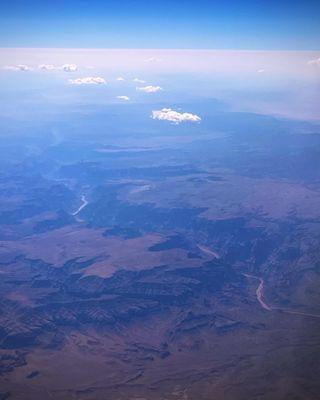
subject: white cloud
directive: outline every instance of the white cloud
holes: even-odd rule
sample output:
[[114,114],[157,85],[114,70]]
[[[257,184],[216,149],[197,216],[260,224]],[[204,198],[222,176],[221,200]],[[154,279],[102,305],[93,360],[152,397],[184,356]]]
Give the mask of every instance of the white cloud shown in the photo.
[[[66,72],[74,72],[78,70],[78,66],[75,64],[65,64],[59,67],[52,64],[40,64],[37,69],[49,71],[58,70],[62,70]],[[8,70],[19,71],[30,71],[34,69],[24,64],[19,64],[17,65],[3,67]]]
[[264,73],[265,71],[265,69],[261,69],[263,68],[259,69],[258,68],[257,73]]
[[84,85],[93,84],[106,84],[106,80],[104,78],[98,77],[83,77],[85,78],[69,79],[69,83],[72,84],[77,85],[81,85],[86,84]]
[[317,59],[309,60],[308,63],[310,65],[312,65],[320,67],[320,57]]
[[127,96],[123,95],[119,96],[117,96],[117,99],[125,101],[129,101],[131,99]]
[[163,108],[162,110],[152,111],[152,116],[151,116],[153,119],[164,120],[172,122],[175,124],[179,124],[179,123],[188,121],[189,122],[199,122],[202,120],[201,119],[198,115],[184,112],[185,113],[181,113],[173,110],[169,108]]
[[145,81],[137,78],[135,78],[134,77],[133,82],[140,83],[147,83]]
[[75,64],[65,64],[60,67],[60,69],[61,69],[66,72],[74,72],[78,70],[78,66]]
[[120,81],[125,81],[125,79],[124,78],[120,76],[121,77],[119,77],[115,80]]
[[26,65],[22,64],[17,64],[19,65],[9,66],[4,67],[4,69],[8,70],[17,71],[31,71],[32,69],[32,68]]
[[162,62],[162,59],[154,57],[150,57],[150,58],[144,60],[144,62],[149,63],[153,63]]
[[137,87],[136,90],[141,91],[148,93],[153,93],[163,90],[160,86],[147,86],[143,87]]
[[50,64],[41,64],[37,67],[41,70],[45,70],[50,71],[50,70],[54,70],[57,68],[54,65]]

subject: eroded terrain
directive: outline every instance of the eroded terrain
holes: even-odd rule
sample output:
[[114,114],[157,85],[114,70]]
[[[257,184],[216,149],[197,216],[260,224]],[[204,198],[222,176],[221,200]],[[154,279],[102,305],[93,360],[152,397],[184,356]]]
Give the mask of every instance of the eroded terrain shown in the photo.
[[54,134],[42,139],[35,135],[1,137],[3,157],[1,161],[0,258],[1,293],[0,336],[0,400],[75,399],[156,400],[317,399],[320,392],[319,376],[320,338],[320,156],[320,135],[318,126],[305,124],[295,126],[287,121],[253,115],[231,113],[223,133],[220,120],[226,117],[217,115],[215,129],[196,127],[185,132],[183,128],[172,126],[170,136],[160,133],[118,136],[99,132],[79,136],[71,131],[56,138]]

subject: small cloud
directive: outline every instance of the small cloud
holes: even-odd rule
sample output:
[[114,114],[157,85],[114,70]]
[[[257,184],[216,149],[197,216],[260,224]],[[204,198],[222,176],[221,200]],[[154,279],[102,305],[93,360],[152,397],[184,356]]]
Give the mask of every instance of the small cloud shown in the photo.
[[74,72],[78,70],[78,66],[75,64],[65,64],[60,67],[60,69],[61,69],[66,72]]
[[134,77],[133,82],[138,83],[147,83],[145,81],[137,78],[135,78]]
[[182,122],[199,122],[202,120],[201,119],[198,115],[184,112],[182,113],[173,110],[169,108],[163,108],[162,110],[154,111],[152,111],[152,119],[163,120],[169,121],[175,123],[173,124],[178,124]]
[[153,93],[163,90],[160,86],[147,86],[143,87],[137,87],[136,90],[141,91],[148,93]]
[[265,69],[261,69],[263,68],[259,69],[258,68],[257,73],[264,73],[265,71]]
[[31,71],[32,69],[32,68],[26,65],[22,64],[17,64],[19,65],[9,66],[4,67],[4,69],[14,71]]
[[154,57],[150,57],[150,58],[144,60],[144,62],[149,63],[153,63],[162,62],[162,59]]
[[117,77],[116,80],[119,81],[125,81],[125,79],[124,78],[120,76],[121,77]]
[[83,77],[85,78],[69,79],[69,83],[75,85],[80,85],[97,84],[106,84],[106,80],[104,78],[98,77]]
[[38,67],[38,69],[43,70],[49,71],[54,70],[57,68],[54,65],[50,64],[40,64]]
[[117,96],[117,99],[125,101],[129,101],[131,99],[127,96],[123,95],[119,96]]
[[309,60],[308,63],[308,65],[312,65],[315,66],[320,67],[320,57],[317,59]]

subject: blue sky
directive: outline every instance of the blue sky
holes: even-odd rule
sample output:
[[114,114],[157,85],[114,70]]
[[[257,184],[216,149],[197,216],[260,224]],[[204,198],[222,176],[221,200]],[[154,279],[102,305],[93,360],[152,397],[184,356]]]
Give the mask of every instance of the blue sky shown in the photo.
[[232,1],[179,0],[171,1],[130,0],[106,1],[99,0],[83,1],[74,1],[2,0],[0,12],[0,47],[7,47],[122,48],[174,48],[243,49],[262,50],[266,49],[297,50],[320,50],[320,1],[289,1],[285,0],[253,1],[244,0]]

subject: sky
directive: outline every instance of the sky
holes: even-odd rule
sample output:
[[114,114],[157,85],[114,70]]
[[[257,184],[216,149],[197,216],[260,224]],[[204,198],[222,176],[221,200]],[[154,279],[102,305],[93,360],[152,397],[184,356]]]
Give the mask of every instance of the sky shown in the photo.
[[[0,118],[24,118],[34,121],[50,118],[53,113],[70,111],[104,107],[120,107],[121,112],[141,107],[141,126],[149,122],[153,111],[172,109],[201,114],[201,106],[205,109],[207,102],[218,101],[227,109],[239,112],[254,112],[302,120],[319,121],[320,49],[320,1],[257,0],[217,1],[163,0],[159,1],[141,0],[77,0],[33,1],[1,0],[0,8]],[[165,110],[163,114],[155,114],[161,119],[180,117]],[[190,122],[201,123],[187,114],[183,116]],[[143,112],[145,105],[149,112]]]
[[63,0],[48,1],[38,0],[2,0],[0,12],[0,47],[81,48],[106,48],[197,49],[238,49],[261,50],[320,50],[320,2],[316,0],[295,1],[281,0],[258,1],[240,0],[231,1],[199,0],[195,1],[185,0],[163,1],[139,0],[93,0],[89,1]]

